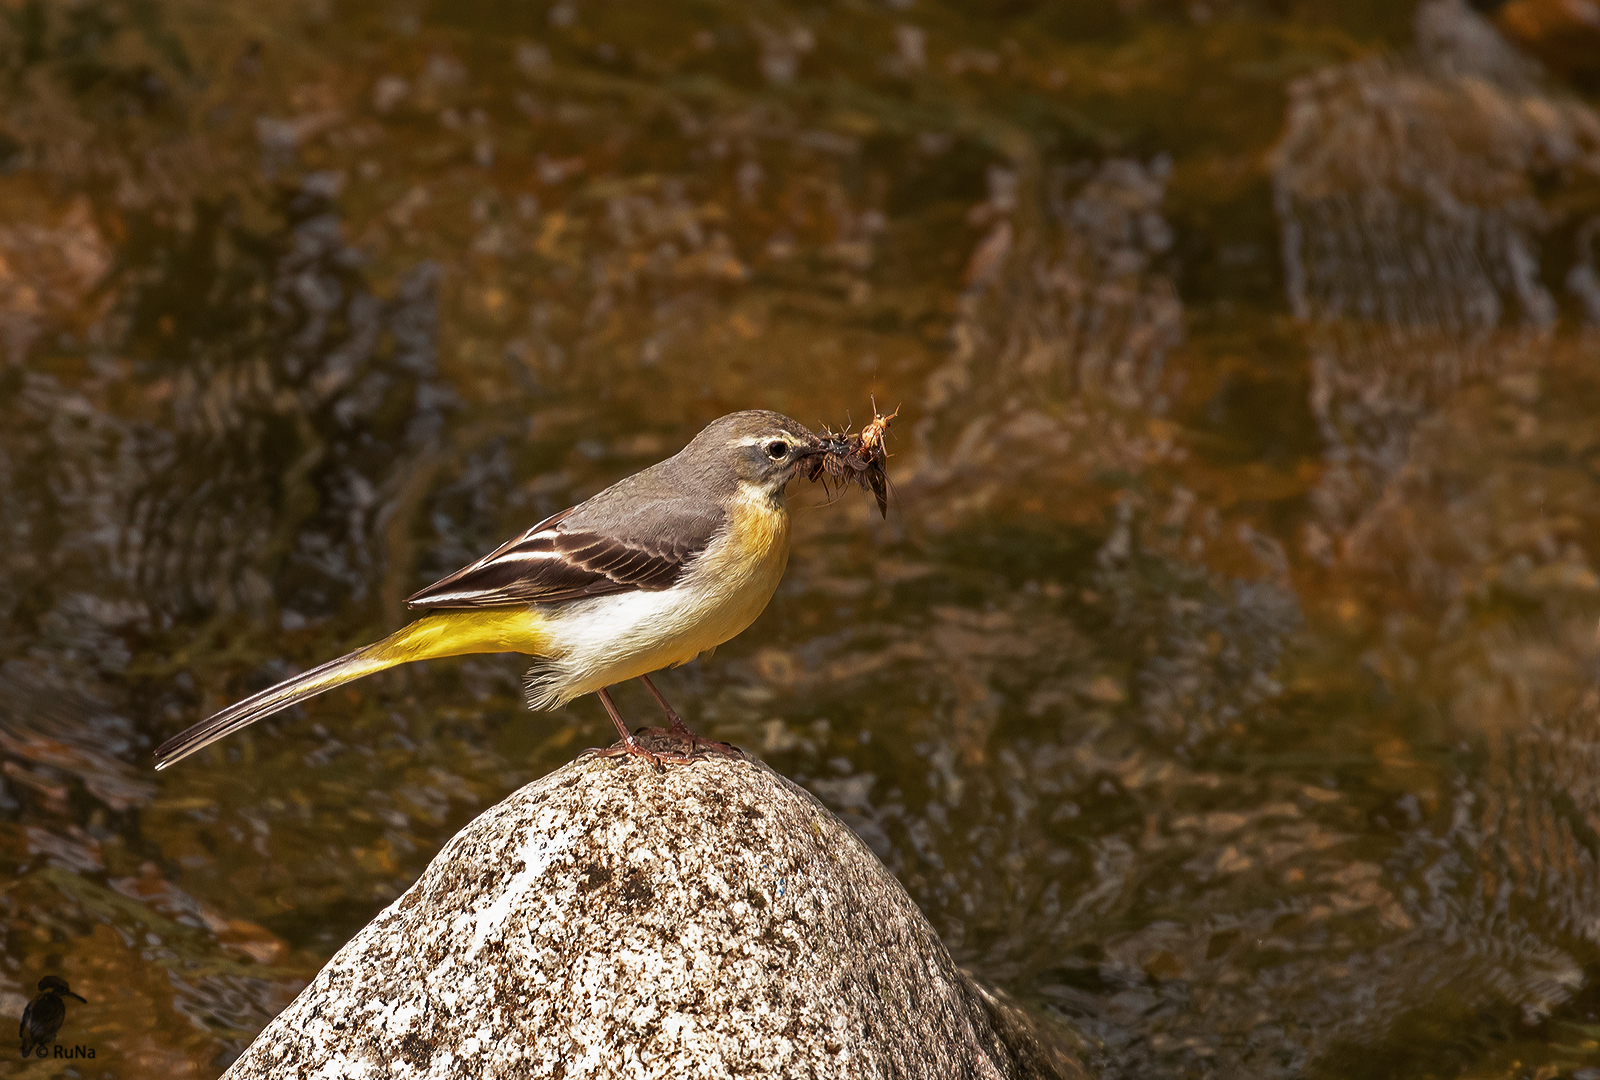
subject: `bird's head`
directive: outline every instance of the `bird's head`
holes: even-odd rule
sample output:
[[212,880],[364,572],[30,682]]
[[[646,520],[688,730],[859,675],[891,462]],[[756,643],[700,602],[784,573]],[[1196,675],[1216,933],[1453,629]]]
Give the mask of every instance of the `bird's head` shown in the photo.
[[41,993],[49,993],[69,996],[86,1003],[86,999],[71,991],[68,982],[57,975],[43,977],[38,984],[38,988]]
[[749,410],[726,415],[707,426],[679,455],[686,467],[711,473],[721,473],[724,481],[743,482],[774,498],[781,496],[788,482],[809,471],[810,462],[824,449],[820,439],[804,426],[783,414],[762,410]]

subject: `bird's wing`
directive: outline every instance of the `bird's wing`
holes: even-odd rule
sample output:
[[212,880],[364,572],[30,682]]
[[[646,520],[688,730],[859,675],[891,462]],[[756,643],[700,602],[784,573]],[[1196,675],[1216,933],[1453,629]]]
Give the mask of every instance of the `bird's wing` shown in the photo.
[[720,516],[684,511],[675,500],[636,506],[621,519],[595,520],[596,514],[583,514],[569,521],[577,506],[556,514],[482,558],[408,598],[408,606],[426,609],[475,609],[539,602],[556,602],[641,590],[668,589],[710,542],[721,522]]

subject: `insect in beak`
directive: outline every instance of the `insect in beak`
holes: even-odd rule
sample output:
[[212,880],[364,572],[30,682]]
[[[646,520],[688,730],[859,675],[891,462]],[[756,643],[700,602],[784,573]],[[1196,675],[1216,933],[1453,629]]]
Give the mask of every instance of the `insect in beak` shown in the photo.
[[820,448],[812,454],[807,478],[814,482],[820,480],[826,485],[830,479],[843,486],[852,483],[872,492],[883,517],[887,517],[888,496],[885,441],[890,424],[898,416],[899,408],[889,415],[878,414],[874,402],[874,419],[858,433],[824,431],[819,438]]

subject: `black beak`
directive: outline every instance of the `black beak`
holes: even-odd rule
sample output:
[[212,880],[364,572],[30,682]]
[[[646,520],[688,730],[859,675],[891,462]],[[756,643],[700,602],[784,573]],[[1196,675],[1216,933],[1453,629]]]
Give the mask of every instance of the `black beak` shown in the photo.
[[86,999],[74,992],[69,990],[61,992],[76,999],[83,1003],[87,1004],[87,999]]
[[805,443],[796,445],[792,459],[797,475],[805,475],[809,472],[811,465],[827,450],[827,444],[821,439],[813,434],[807,433],[807,439]]

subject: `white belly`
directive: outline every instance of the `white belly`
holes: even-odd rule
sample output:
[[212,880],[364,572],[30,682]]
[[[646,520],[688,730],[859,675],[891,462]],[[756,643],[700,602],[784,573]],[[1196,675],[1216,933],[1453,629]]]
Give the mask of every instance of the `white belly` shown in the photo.
[[786,567],[789,543],[789,524],[786,510],[764,498],[753,498],[738,505],[730,527],[671,588],[659,591],[640,591],[540,607],[552,640],[550,655],[537,659],[528,677],[528,701],[533,709],[554,708],[584,694],[690,660],[740,633],[758,617],[771,599]]

